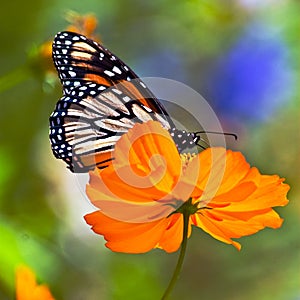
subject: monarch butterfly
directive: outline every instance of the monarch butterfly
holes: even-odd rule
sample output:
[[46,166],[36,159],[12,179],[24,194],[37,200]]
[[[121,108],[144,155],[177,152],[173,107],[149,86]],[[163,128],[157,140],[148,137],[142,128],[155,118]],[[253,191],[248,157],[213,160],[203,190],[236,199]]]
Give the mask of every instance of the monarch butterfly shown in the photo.
[[50,139],[53,153],[55,157],[66,162],[67,166],[71,171],[80,173],[89,171],[95,167],[104,168],[109,165],[112,158],[111,154],[115,144],[122,134],[126,132],[137,123],[153,120],[159,121],[163,127],[169,131],[175,142],[179,151],[187,145],[197,144],[201,138],[198,133],[190,133],[185,131],[177,130],[164,107],[136,74],[115,55],[98,43],[80,34],[72,32],[59,32],[55,37],[53,44],[53,60],[63,87],[63,96],[57,103],[54,111],[50,117]]

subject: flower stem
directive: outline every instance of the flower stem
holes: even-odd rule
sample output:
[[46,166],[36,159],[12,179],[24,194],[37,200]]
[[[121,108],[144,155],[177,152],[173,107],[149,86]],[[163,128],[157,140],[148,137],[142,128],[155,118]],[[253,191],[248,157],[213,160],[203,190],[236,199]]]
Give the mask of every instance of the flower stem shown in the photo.
[[183,238],[182,240],[180,252],[176,267],[174,271],[173,275],[165,292],[162,298],[162,300],[167,300],[170,295],[175,285],[180,274],[184,259],[186,251],[188,234],[188,228],[190,213],[186,209],[183,213]]
[[11,88],[25,80],[29,78],[30,78],[30,74],[27,68],[25,67],[21,67],[8,73],[0,77],[0,92],[6,91],[7,90]]

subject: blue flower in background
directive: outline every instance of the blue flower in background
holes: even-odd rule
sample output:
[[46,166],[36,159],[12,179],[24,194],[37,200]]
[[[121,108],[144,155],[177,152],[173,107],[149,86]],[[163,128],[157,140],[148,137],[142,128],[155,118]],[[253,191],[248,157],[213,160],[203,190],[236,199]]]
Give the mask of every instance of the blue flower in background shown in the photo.
[[238,41],[224,57],[222,57],[211,80],[210,92],[210,97],[217,111],[224,117],[232,120],[245,122],[264,121],[268,119],[276,109],[288,99],[292,92],[292,70],[288,60],[288,49],[278,33],[261,23],[251,23],[245,30]]

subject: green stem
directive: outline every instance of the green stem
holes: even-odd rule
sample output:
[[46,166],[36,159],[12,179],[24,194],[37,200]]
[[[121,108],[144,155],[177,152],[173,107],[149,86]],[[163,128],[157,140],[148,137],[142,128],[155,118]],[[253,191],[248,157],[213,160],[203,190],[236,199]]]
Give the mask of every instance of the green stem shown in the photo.
[[188,235],[188,227],[190,214],[187,210],[183,212],[183,238],[182,240],[180,252],[176,267],[174,271],[173,275],[165,292],[162,298],[162,300],[166,300],[170,296],[171,292],[174,287],[176,283],[182,268],[183,263],[186,251]]
[[0,77],[0,92],[2,92],[9,89],[14,86],[27,79],[27,77],[28,79],[30,74],[28,69],[24,66],[20,68],[19,68],[8,73]]

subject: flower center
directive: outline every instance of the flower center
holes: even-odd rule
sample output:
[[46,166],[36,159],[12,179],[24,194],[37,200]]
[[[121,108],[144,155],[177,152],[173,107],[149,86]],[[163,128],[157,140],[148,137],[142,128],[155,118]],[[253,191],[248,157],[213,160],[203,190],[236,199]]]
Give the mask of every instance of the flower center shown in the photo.
[[196,156],[196,154],[194,153],[181,153],[180,156],[182,164],[182,169],[183,173],[184,173],[188,165]]

